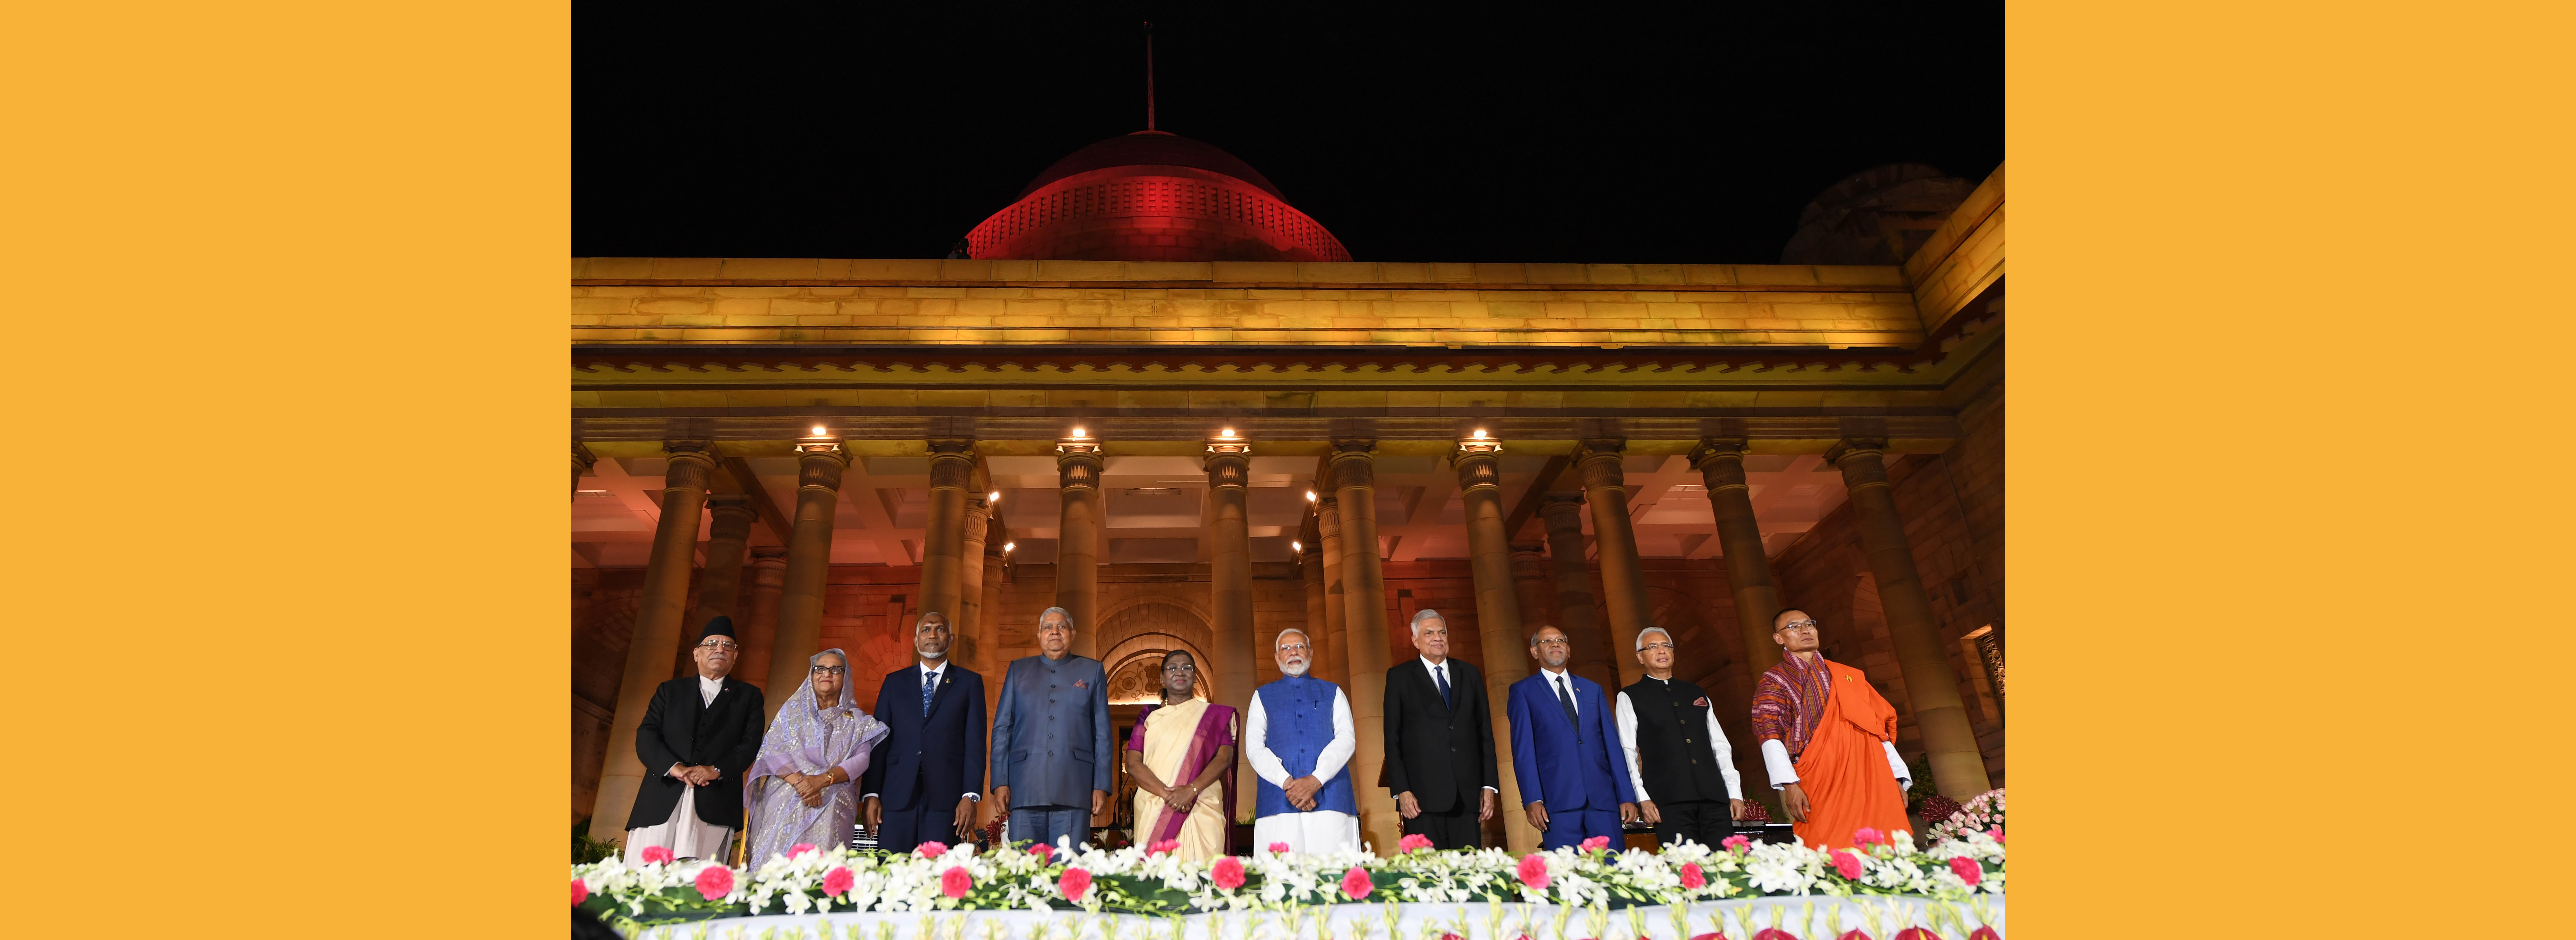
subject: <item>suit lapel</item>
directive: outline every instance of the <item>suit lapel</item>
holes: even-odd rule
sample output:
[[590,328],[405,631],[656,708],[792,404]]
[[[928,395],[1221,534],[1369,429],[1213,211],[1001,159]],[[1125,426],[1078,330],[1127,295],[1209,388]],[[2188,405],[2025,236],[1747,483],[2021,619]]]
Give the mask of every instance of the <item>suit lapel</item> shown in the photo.
[[[1421,685],[1431,701],[1444,717],[1451,715],[1455,711],[1439,690],[1438,683],[1433,677],[1430,667],[1419,656],[1413,662],[1414,669],[1420,678]],[[1444,660],[1444,666],[1456,662],[1453,658]],[[1454,679],[1451,683],[1453,690],[1458,686]],[[1453,665],[1448,671],[1454,674],[1455,670]]]
[[[921,717],[925,726],[945,702],[951,687],[955,684],[955,665],[951,663],[939,673],[937,684],[934,689],[931,705]],[[914,700],[918,701],[918,682],[920,673],[917,664],[913,673],[915,677]]]

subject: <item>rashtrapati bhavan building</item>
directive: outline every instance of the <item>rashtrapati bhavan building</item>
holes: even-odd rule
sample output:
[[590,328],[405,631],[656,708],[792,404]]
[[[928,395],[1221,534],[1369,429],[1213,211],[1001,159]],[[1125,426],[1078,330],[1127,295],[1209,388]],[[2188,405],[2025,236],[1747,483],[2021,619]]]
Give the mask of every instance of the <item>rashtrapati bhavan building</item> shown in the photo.
[[[1394,851],[1397,813],[1379,779],[1384,672],[1413,654],[1405,624],[1424,607],[1446,615],[1454,654],[1481,667],[1495,702],[1533,668],[1524,637],[1552,623],[1574,640],[1574,671],[1614,688],[1640,677],[1633,639],[1652,624],[1677,638],[1677,675],[1711,690],[1751,796],[1769,800],[1747,716],[1755,676],[1778,661],[1770,618],[1793,605],[1820,619],[1827,657],[1861,668],[1902,716],[1898,750],[1943,793],[1963,798],[2004,783],[2004,172],[1975,183],[1907,164],[1862,172],[1816,198],[1778,264],[1427,263],[1351,258],[1339,240],[1248,164],[1208,144],[1153,131],[1113,138],[1066,156],[973,230],[951,259],[573,258],[571,267],[572,813],[600,839],[619,839],[641,775],[634,730],[655,685],[692,669],[684,650],[709,616],[731,615],[747,654],[735,673],[765,688],[773,711],[819,648],[847,648],[858,701],[873,703],[881,676],[910,662],[913,619],[938,610],[958,624],[957,662],[996,680],[1010,660],[1034,653],[1037,613],[1061,605],[1076,618],[1075,652],[1104,662],[1122,739],[1168,650],[1194,653],[1208,699],[1240,707],[1277,673],[1269,644],[1284,627],[1310,631],[1321,676],[1346,686],[1358,721],[1362,831],[1381,854]],[[1521,812],[1498,812],[1486,844],[1524,849],[1537,843]],[[1503,807],[1519,806],[1507,746],[1500,749]]]

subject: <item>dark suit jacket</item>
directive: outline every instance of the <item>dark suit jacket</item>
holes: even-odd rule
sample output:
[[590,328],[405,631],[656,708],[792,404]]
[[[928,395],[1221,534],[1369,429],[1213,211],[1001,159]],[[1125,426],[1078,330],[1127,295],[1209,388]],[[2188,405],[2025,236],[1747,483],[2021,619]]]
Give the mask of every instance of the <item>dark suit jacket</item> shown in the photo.
[[1542,669],[1508,687],[1507,713],[1519,792],[1524,804],[1543,801],[1551,811],[1583,808],[1610,809],[1635,800],[1613,712],[1598,684],[1579,676],[1566,675],[1582,727],[1568,721],[1546,670]]
[[1428,670],[1417,655],[1388,669],[1384,710],[1384,782],[1392,795],[1411,791],[1423,811],[1446,812],[1459,805],[1477,806],[1481,787],[1500,787],[1488,700],[1480,670],[1454,656],[1445,661],[1456,707],[1445,704]]
[[876,745],[861,782],[860,794],[878,794],[886,808],[899,811],[916,808],[915,800],[926,795],[931,809],[951,809],[959,798],[984,790],[986,709],[981,676],[951,662],[943,672],[927,717],[923,716],[920,698],[922,673],[917,663],[885,675],[872,715],[888,726],[890,734]]
[[631,829],[667,823],[688,785],[666,774],[673,764],[716,767],[722,775],[699,790],[694,801],[695,812],[704,823],[741,829],[743,816],[742,777],[756,757],[763,738],[763,695],[756,686],[729,676],[711,705],[702,703],[697,675],[666,681],[656,689],[636,735],[636,751],[644,767],[644,777],[626,828]]

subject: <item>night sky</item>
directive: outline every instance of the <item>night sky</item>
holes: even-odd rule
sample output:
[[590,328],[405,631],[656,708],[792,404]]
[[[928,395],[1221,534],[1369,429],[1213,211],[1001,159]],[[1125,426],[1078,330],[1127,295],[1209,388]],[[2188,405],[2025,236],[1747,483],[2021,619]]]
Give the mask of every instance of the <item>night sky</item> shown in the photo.
[[1847,174],[1888,162],[1921,162],[1976,182],[2003,160],[2001,4],[1700,4],[1663,12],[1634,7],[1440,9],[1144,3],[995,3],[794,11],[735,6],[687,9],[587,2],[574,7],[573,255],[935,258],[1051,163],[1082,145],[1144,128],[1144,19],[1154,20],[1160,129],[1211,143],[1251,163],[1364,261],[1775,262],[1806,201]]

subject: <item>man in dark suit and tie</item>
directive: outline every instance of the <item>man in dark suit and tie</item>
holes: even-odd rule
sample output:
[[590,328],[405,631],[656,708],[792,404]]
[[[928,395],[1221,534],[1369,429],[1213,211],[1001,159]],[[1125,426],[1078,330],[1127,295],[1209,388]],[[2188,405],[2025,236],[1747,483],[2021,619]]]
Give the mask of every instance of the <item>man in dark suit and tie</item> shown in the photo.
[[1518,785],[1531,824],[1542,832],[1542,849],[1577,845],[1590,836],[1608,837],[1614,849],[1622,845],[1621,825],[1638,815],[1624,757],[1613,759],[1621,741],[1614,715],[1599,685],[1567,671],[1571,647],[1563,631],[1548,625],[1531,635],[1530,652],[1543,669],[1509,687],[1507,710]]
[[1448,657],[1448,629],[1443,616],[1427,608],[1414,616],[1409,629],[1419,658],[1392,666],[1387,673],[1384,709],[1384,784],[1395,794],[1405,833],[1426,835],[1437,849],[1481,847],[1481,823],[1495,813],[1499,782],[1488,702],[1481,673],[1473,665]]
[[864,824],[877,835],[879,848],[905,852],[927,841],[966,842],[974,826],[985,766],[986,708],[980,675],[947,660],[954,636],[945,614],[925,611],[917,621],[914,638],[918,664],[888,674],[882,682],[873,713],[891,732],[875,748],[861,782]]
[[1041,654],[1021,658],[1008,666],[996,710],[989,755],[994,797],[1008,814],[1008,840],[1056,846],[1061,841],[1076,846],[1089,843],[1091,819],[1105,809],[1111,784],[1111,763],[1116,760],[1102,662],[1069,653],[1075,625],[1066,610],[1053,606],[1040,614],[1037,637]]
[[626,857],[629,865],[640,864],[643,849],[656,846],[668,849],[678,858],[723,859],[730,834],[741,827],[744,814],[741,777],[752,765],[763,739],[763,697],[760,689],[729,675],[740,654],[729,617],[717,616],[708,621],[692,654],[697,675],[666,681],[658,685],[638,729],[635,746],[646,771],[627,824]]

